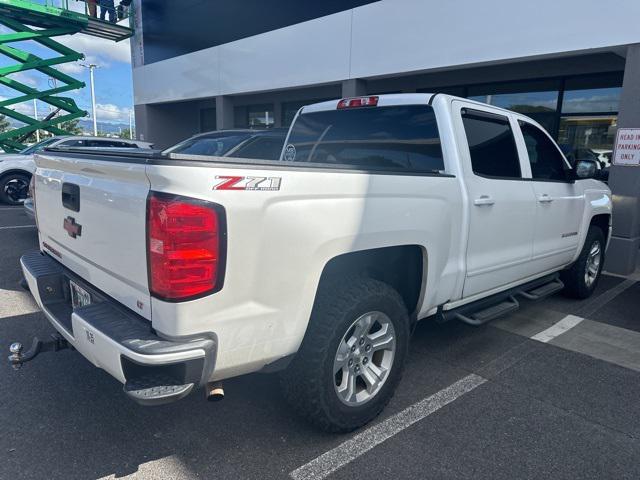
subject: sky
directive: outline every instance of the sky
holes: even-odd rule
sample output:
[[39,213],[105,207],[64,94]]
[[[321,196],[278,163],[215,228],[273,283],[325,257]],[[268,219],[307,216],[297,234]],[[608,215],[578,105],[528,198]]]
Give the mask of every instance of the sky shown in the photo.
[[[80,34],[70,36],[54,37],[55,40],[77,51],[85,54],[85,60],[76,62],[53,67],[77,79],[85,82],[87,86],[83,90],[67,92],[60,95],[72,97],[80,108],[88,111],[91,119],[91,100],[89,84],[89,69],[81,65],[98,64],[95,74],[97,117],[99,122],[128,124],[130,112],[133,108],[131,67],[129,41],[115,42]],[[37,71],[28,71],[9,75],[13,78],[33,88],[46,89],[50,79]],[[43,58],[58,56],[58,54],[32,41],[26,42],[15,42],[10,45]],[[30,102],[9,107],[33,117],[33,103]],[[0,85],[0,99],[16,97],[18,93]],[[38,101],[38,114],[40,119],[49,112],[50,105]],[[16,62],[0,55],[0,66],[12,65]],[[82,8],[83,2],[68,2],[76,8]],[[7,28],[0,26],[0,33],[10,32]]]

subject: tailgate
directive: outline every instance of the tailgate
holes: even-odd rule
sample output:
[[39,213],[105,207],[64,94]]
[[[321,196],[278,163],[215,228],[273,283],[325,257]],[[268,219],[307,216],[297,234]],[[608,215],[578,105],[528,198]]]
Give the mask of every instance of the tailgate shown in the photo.
[[79,276],[102,291],[146,318],[151,320],[150,301],[147,274],[146,241],[146,202],[149,186],[144,163],[114,161],[107,158],[103,160],[88,159],[48,153],[36,157],[37,170],[35,176],[35,202],[41,249],[55,258]]

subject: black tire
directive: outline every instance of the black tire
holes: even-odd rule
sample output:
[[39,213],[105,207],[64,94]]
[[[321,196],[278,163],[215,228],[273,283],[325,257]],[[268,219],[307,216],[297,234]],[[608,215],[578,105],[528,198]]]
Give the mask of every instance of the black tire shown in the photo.
[[28,190],[31,177],[28,174],[18,173],[17,172],[8,174],[0,178],[0,202],[1,202],[11,205],[22,205],[28,194]]
[[[588,231],[583,248],[576,262],[568,269],[561,273],[561,279],[565,285],[564,294],[570,298],[585,299],[591,296],[598,285],[605,259],[605,235],[599,227],[591,225]],[[599,249],[599,261],[595,277],[590,283],[587,279],[588,260],[596,245]]]
[[[322,430],[333,432],[349,432],[371,421],[382,411],[392,397],[401,378],[408,349],[410,334],[410,322],[406,307],[398,292],[385,283],[368,278],[356,277],[337,282],[323,282],[317,295],[307,332],[299,350],[291,364],[281,375],[284,394],[288,402],[297,413]],[[343,403],[336,390],[336,375],[334,371],[334,360],[339,346],[356,320],[369,312],[381,312],[392,324],[395,337],[395,351],[385,380],[376,392],[362,405],[353,406]],[[367,361],[362,358],[355,364]]]

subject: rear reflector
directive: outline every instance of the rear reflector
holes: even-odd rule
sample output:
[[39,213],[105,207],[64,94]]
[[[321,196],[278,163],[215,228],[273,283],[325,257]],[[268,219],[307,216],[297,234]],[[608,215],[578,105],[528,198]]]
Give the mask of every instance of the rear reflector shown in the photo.
[[185,197],[155,193],[151,193],[148,199],[147,214],[147,239],[150,291],[154,297],[171,301],[180,301],[201,297],[219,290],[222,286],[224,267],[225,226],[224,211],[219,205]]
[[343,99],[338,102],[337,109],[355,108],[362,107],[370,107],[377,106],[379,97],[377,96],[369,96],[365,97],[361,97],[349,98]]

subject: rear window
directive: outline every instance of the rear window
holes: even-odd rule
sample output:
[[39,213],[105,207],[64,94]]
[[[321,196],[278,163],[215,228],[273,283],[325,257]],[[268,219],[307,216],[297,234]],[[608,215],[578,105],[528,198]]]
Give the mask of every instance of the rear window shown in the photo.
[[295,120],[282,160],[369,170],[385,170],[436,173],[444,170],[443,157],[435,114],[432,108],[426,105],[396,106],[334,110],[302,114]]

